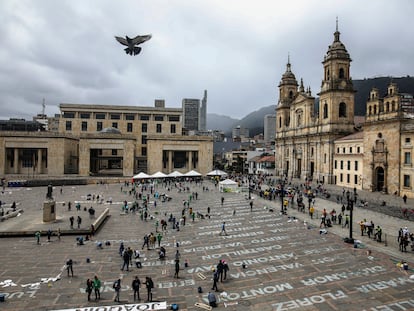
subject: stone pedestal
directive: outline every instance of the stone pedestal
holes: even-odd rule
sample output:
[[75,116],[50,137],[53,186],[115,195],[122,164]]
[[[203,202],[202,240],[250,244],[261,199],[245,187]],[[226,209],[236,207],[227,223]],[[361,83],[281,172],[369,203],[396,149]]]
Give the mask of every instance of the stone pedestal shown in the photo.
[[56,202],[52,200],[48,201],[44,201],[43,206],[43,222],[51,222],[56,220]]

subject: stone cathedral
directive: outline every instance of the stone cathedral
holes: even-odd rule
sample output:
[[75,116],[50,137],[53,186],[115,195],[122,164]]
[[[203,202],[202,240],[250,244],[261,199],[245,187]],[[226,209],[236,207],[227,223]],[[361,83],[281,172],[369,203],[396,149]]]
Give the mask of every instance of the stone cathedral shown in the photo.
[[315,98],[311,93],[310,88],[305,89],[301,79],[299,86],[288,59],[286,71],[282,76],[279,86],[279,100],[276,107],[275,172],[278,177],[291,178],[312,179],[327,183],[334,183],[334,143],[336,139],[354,133],[354,89],[350,74],[350,68],[351,58],[345,46],[340,40],[340,33],[337,26],[333,42],[329,47],[327,52],[322,62],[323,66],[323,75],[321,89],[319,93],[319,105],[316,111],[315,106]]

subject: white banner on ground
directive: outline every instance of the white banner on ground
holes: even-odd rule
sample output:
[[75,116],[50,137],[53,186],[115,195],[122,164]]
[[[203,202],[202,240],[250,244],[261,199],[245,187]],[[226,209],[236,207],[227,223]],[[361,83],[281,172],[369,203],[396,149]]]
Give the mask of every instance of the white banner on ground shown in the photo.
[[115,305],[109,306],[94,306],[75,308],[68,309],[52,310],[55,311],[130,311],[153,310],[166,310],[167,308],[167,304],[164,300],[164,302],[152,302],[136,304]]

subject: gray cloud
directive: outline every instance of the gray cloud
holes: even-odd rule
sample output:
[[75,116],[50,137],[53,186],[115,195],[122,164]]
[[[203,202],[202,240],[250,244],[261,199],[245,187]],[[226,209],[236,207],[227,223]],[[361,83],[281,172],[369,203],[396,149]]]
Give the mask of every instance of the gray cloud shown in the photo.
[[[77,0],[55,1],[4,0],[0,2],[0,45],[0,118],[19,117],[30,118],[41,111],[42,98],[46,101],[48,114],[57,113],[59,102],[152,106],[154,99],[165,98],[167,107],[180,107],[182,98],[201,98],[205,88],[209,91],[208,112],[241,117],[264,106],[275,104],[278,98],[277,86],[286,67],[288,52],[297,79],[303,78],[306,86],[310,86],[315,95],[319,90],[322,74],[322,59],[333,39],[336,16],[339,16],[339,28],[342,40],[353,58],[351,72],[354,79],[384,75],[413,75],[413,28],[409,24],[414,7],[414,1],[400,0],[396,6],[385,0],[369,1],[324,1],[320,0],[262,1],[233,0],[189,1],[184,0],[168,1],[159,0],[123,1],[97,0],[83,1]],[[122,47],[115,41],[114,36],[134,35],[151,33],[153,38],[142,45],[143,49],[140,55],[133,57],[125,54]]]

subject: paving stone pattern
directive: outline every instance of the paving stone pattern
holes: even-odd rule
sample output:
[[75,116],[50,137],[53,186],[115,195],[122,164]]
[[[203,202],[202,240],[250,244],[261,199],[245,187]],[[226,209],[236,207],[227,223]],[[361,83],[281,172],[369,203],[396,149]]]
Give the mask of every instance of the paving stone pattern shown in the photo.
[[[121,205],[124,200],[133,201],[124,185],[122,193],[120,184],[79,186],[53,190],[58,209],[58,221],[43,225],[41,208],[47,187],[28,189],[7,189],[0,199],[10,205],[14,200],[24,212],[19,216],[0,223],[0,231],[46,230],[61,228],[63,234],[60,240],[54,235],[49,243],[43,234],[39,246],[34,236],[1,239],[0,266],[0,292],[5,295],[5,302],[0,302],[0,310],[53,310],[85,308],[97,311],[99,306],[134,304],[131,283],[136,274],[143,282],[146,276],[151,276],[155,284],[153,300],[179,304],[180,310],[203,310],[194,306],[198,302],[207,303],[207,295],[212,286],[212,269],[221,260],[227,260],[230,269],[226,280],[218,283],[218,310],[414,310],[412,269],[414,265],[413,253],[402,254],[391,245],[386,246],[362,236],[360,249],[342,241],[347,231],[336,225],[325,234],[319,233],[319,219],[310,219],[308,215],[298,212],[294,206],[288,208],[288,215],[280,215],[280,202],[255,198],[252,212],[244,193],[219,193],[210,182],[206,181],[201,185],[189,184],[190,192],[178,192],[174,187],[169,191],[160,185],[155,189],[160,193],[166,193],[173,198],[168,202],[157,201],[157,208],[153,207],[154,196],[150,201],[150,214],[153,219],[144,222],[138,213],[121,213]],[[194,212],[206,215],[208,205],[211,209],[211,217],[197,218],[193,222],[186,211],[186,224],[177,231],[168,222],[168,230],[160,243],[166,248],[167,258],[159,261],[157,250],[141,250],[144,234],[155,231],[155,220],[167,219],[171,212],[175,217],[180,218],[184,200],[188,200],[191,192],[198,193],[198,199],[189,203]],[[86,230],[93,221],[83,209],[92,206],[97,210],[97,216],[107,207],[111,209],[110,216],[92,240],[80,246],[76,242],[76,230],[69,227],[69,216],[83,215],[82,228]],[[131,266],[129,271],[121,271],[122,259],[118,253],[120,242],[141,252],[142,269]],[[86,279],[95,275],[103,281],[101,300],[88,302],[85,292]],[[119,277],[122,283],[120,303],[114,302],[115,293],[112,284]],[[181,253],[179,278],[174,278],[174,255],[177,249]],[[393,230],[402,221],[385,217],[383,228]],[[70,257],[74,262],[74,277],[68,277],[64,264]],[[86,200],[86,195],[91,193],[105,196],[102,204]],[[317,210],[333,207],[332,202],[317,199]],[[408,272],[397,268],[396,261],[402,258],[408,262]],[[95,243],[109,241],[112,245],[98,249]],[[76,211],[73,204],[75,200],[83,202],[81,211]],[[146,300],[146,289],[141,287],[141,303]],[[226,224],[226,235],[220,234],[223,220]],[[72,211],[67,210],[67,201],[72,201]],[[356,210],[357,219],[364,216]],[[203,293],[198,294],[197,287],[202,287]],[[355,234],[358,238],[358,227],[354,226]],[[210,191],[203,191],[203,186],[208,186]],[[367,217],[381,217],[370,213]],[[113,204],[106,203],[111,196]],[[121,307],[113,310],[127,310]],[[225,201],[221,206],[222,195]]]

